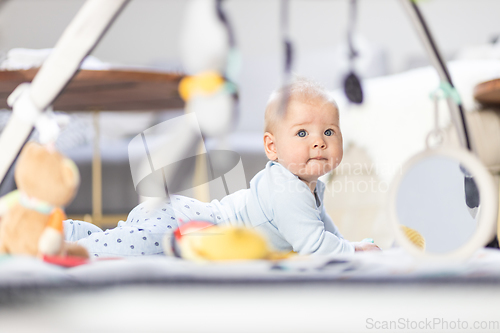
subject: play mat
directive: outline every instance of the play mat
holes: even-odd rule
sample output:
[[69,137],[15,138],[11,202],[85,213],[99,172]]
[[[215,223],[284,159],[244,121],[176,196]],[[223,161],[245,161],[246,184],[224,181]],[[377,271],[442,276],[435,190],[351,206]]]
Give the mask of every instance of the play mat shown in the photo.
[[70,268],[44,262],[33,257],[11,256],[1,256],[0,261],[0,290],[31,287],[44,288],[98,286],[145,283],[234,282],[247,282],[350,281],[441,281],[445,280],[485,282],[500,281],[500,251],[491,249],[481,249],[465,262],[419,262],[398,248],[393,248],[379,253],[371,252],[349,255],[296,257],[279,261],[270,261],[262,260],[233,262],[199,263],[171,257],[161,256],[135,257],[100,260],[92,260],[85,264]]

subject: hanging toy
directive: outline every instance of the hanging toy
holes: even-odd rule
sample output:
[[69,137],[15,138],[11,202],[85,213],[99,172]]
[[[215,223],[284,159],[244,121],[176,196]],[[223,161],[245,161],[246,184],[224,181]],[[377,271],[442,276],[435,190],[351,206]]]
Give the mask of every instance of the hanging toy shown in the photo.
[[221,89],[225,82],[224,78],[221,77],[217,72],[213,71],[206,71],[194,76],[187,77],[182,80],[179,85],[179,91],[181,98],[186,101],[197,95],[209,96]]
[[191,0],[187,6],[184,25],[181,36],[181,49],[185,70],[190,76],[185,77],[179,84],[179,93],[186,102],[186,113],[194,112],[197,116],[200,128],[205,135],[217,137],[228,133],[232,129],[235,118],[235,112],[237,100],[237,89],[234,83],[239,67],[239,58],[235,48],[232,30],[222,9],[222,0]]
[[[430,136],[438,137],[441,140],[437,143],[441,143],[444,139],[444,131],[440,129],[439,122],[439,103],[440,99],[452,100],[455,105],[461,105],[462,103],[461,98],[457,90],[447,81],[442,81],[439,86],[435,91],[431,92],[430,97],[433,101],[434,105],[434,119],[435,127],[433,131],[431,131]],[[467,169],[460,165],[460,169],[464,176],[464,188],[465,202],[472,217],[476,217],[480,202],[479,190],[473,176],[470,173]]]
[[354,48],[353,37],[354,26],[356,21],[357,11],[357,0],[350,0],[350,17],[347,34],[347,39],[349,50],[349,61],[350,71],[344,80],[344,91],[347,97],[352,103],[361,104],[363,101],[363,92],[360,81],[358,77],[354,71],[354,61],[358,54]]
[[287,85],[291,79],[291,73],[293,61],[293,46],[289,34],[289,0],[281,0],[281,31],[283,43],[284,51],[284,64],[283,81],[283,85]]
[[291,74],[293,62],[293,45],[290,38],[289,33],[289,0],[281,0],[281,11],[280,15],[281,35],[284,51],[284,63],[282,81],[282,86],[285,88],[283,92],[282,99],[280,103],[279,113],[284,114],[287,107],[290,96],[289,90],[287,88],[291,81]]

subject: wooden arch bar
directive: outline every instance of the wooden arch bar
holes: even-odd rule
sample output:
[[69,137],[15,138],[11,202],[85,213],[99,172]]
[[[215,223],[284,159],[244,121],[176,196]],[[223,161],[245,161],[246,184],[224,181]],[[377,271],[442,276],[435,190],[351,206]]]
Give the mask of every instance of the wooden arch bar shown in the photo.
[[474,97],[477,101],[486,106],[500,107],[500,79],[496,79],[484,82],[483,82],[474,87]]
[[[184,103],[177,91],[177,86],[183,75],[161,72],[134,70],[80,70],[65,88],[61,94],[56,100],[53,106],[56,111],[76,112],[81,111],[146,111],[184,108]],[[0,71],[0,108],[9,108],[6,101],[11,92],[20,84],[24,82],[31,82],[39,69],[30,69],[28,70]]]

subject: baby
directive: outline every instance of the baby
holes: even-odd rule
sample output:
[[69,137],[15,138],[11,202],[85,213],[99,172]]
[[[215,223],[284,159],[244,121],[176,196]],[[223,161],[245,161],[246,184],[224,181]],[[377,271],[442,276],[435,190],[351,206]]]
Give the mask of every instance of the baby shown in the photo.
[[[163,254],[162,239],[166,233],[176,229],[180,221],[203,220],[218,224],[227,224],[254,228],[263,234],[276,251],[294,251],[300,254],[321,254],[350,253],[355,251],[380,250],[376,245],[364,242],[352,243],[344,239],[326,212],[323,203],[325,185],[318,178],[336,168],[342,160],[343,152],[338,110],[337,106],[323,87],[304,79],[296,79],[291,84],[274,92],[269,99],[265,113],[264,149],[269,161],[264,169],[251,180],[249,189],[241,190],[225,197],[221,201],[215,200],[205,203],[186,197],[174,195],[165,201],[150,200],[140,204],[131,211],[126,221],[120,221],[116,228],[104,231],[89,223],[69,220],[65,221],[66,240],[77,242],[87,248],[90,254],[97,257],[108,256],[133,256]],[[282,107],[285,94],[289,96],[286,111]]]

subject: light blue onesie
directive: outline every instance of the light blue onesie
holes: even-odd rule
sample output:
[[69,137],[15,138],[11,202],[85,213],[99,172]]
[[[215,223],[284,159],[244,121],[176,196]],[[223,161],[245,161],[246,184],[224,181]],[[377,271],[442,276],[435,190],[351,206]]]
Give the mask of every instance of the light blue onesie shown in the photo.
[[133,256],[163,254],[162,239],[166,232],[174,230],[178,225],[178,221],[203,220],[218,224],[229,224],[239,226],[253,227],[264,235],[275,250],[284,251],[295,251],[301,254],[325,254],[354,252],[354,246],[343,238],[325,211],[323,200],[325,185],[321,181],[317,182],[315,194],[312,194],[308,186],[280,164],[272,161],[250,181],[250,188],[238,191],[225,197],[221,201],[215,200],[207,204],[187,197],[174,195],[170,197],[170,201],[150,200],[140,204],[131,211],[126,221],[120,221],[116,228],[104,231],[93,225],[85,222],[69,220],[65,221],[65,232],[67,241],[75,241],[87,248],[92,256]]

